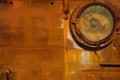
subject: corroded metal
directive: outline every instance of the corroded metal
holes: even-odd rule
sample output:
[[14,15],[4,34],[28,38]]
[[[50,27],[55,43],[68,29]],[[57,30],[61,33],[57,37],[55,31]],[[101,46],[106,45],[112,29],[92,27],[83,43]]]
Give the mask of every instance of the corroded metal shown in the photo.
[[[98,65],[97,60],[95,54],[90,53],[92,54],[87,53],[83,53],[83,49],[80,50],[80,48],[76,50],[73,45],[74,45],[74,40],[73,42],[71,41],[67,42],[70,46],[71,47],[65,46],[64,47],[64,43],[66,38],[65,34],[67,34],[68,33],[66,28],[68,28],[69,24],[69,16],[67,20],[63,20],[63,0],[0,0],[1,1],[9,1],[4,3],[0,3],[0,66],[10,69],[12,73],[12,78],[11,76],[9,80],[71,80],[65,77],[71,77],[65,74],[69,73],[73,75],[73,73],[78,74],[75,78],[73,76],[73,79],[80,79],[78,78],[85,80],[85,79],[89,80],[89,78],[95,80],[97,75],[97,78],[104,80],[104,79],[119,80],[120,74],[119,75],[120,72],[118,72],[119,68],[117,68],[112,72],[107,72],[112,70],[115,68],[106,69],[102,68],[98,71],[91,70],[89,75],[89,71],[84,73],[80,71],[80,74],[74,72],[77,70],[81,67],[82,68],[86,68],[82,66],[80,66],[80,62],[84,63],[85,65],[83,66],[88,66],[87,70],[89,68],[95,69],[94,64],[96,63],[98,67]],[[102,64],[120,64],[120,37],[118,34],[115,41],[114,39],[113,42],[107,47],[102,50],[99,51],[101,52],[96,54],[100,54],[100,59]],[[78,4],[79,6],[78,10],[83,8],[84,5],[93,2],[93,0],[69,0],[69,7],[70,15],[76,7]],[[120,4],[119,6],[120,0],[114,0],[116,1],[109,0],[105,0],[109,2],[107,4],[111,5],[119,17],[120,15],[120,10],[119,12]],[[73,18],[72,25],[76,24],[76,20],[75,22]],[[116,43],[119,45],[116,47],[114,47],[114,43]],[[90,63],[86,64],[87,60],[92,63]],[[117,25],[120,26],[119,22]],[[82,53],[83,54],[84,57],[82,57]],[[75,71],[71,73],[70,71]],[[92,59],[88,58],[92,57]],[[100,2],[105,1],[103,0]],[[101,0],[96,0],[99,1]],[[65,39],[62,38],[64,37]]]
[[[71,17],[70,24],[70,28],[73,38],[79,46],[83,46],[83,48],[87,49],[88,46],[88,50],[98,50],[103,48],[104,47],[108,46],[110,43],[112,38],[111,38],[115,29],[116,18],[114,13],[112,9],[108,6],[104,4],[98,3],[92,3],[90,4],[89,4],[85,6],[83,7],[85,8],[79,9],[77,8],[73,13]],[[74,24],[73,25],[74,19],[76,23]]]

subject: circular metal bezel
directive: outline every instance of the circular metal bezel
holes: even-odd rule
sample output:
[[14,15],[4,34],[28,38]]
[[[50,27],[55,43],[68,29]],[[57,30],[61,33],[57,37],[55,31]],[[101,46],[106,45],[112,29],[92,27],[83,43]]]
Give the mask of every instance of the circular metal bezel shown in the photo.
[[[69,28],[70,26],[70,31],[72,36],[74,40],[77,44],[79,46],[85,49],[90,50],[99,50],[104,48],[109,45],[112,41],[112,38],[115,31],[116,22],[116,18],[115,13],[111,7],[102,3],[90,3],[86,5],[82,8],[79,6],[72,12],[70,19],[70,24]],[[77,28],[77,24],[78,20],[80,17],[80,16],[84,10],[90,7],[91,6],[98,6],[98,5],[103,7],[107,9],[112,15],[114,24],[112,32],[106,37],[103,39],[99,41],[94,42],[87,39]]]

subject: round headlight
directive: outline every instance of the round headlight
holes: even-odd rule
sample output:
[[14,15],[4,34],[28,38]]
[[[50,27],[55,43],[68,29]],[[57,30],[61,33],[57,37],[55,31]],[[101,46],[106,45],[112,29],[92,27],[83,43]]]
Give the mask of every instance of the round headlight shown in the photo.
[[112,35],[114,31],[115,27],[115,16],[113,10],[109,7],[103,4],[99,3],[97,4],[92,4],[86,5],[86,6],[82,8],[84,9],[79,9],[79,7],[74,10],[71,16],[70,21],[70,29],[72,36],[75,41],[79,46],[89,50],[98,50],[103,48],[104,47],[105,47],[110,44]]

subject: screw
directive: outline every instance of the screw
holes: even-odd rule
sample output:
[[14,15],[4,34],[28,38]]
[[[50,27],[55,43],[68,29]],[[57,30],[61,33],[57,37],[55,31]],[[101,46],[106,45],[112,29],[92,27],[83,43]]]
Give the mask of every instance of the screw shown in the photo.
[[119,35],[120,33],[120,29],[116,29],[117,35]]
[[114,43],[114,47],[118,47],[118,44],[116,43]]

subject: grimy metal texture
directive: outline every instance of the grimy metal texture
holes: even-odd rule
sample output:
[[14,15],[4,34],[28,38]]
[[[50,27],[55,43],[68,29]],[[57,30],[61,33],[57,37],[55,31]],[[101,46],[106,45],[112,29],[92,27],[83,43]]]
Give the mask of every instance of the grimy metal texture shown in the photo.
[[[119,34],[117,34],[116,30],[114,35],[113,33],[113,39],[111,44],[107,47],[97,52],[99,54],[100,54],[101,63],[104,64],[120,64],[119,53],[119,46],[120,48],[119,40],[119,36],[120,38]],[[115,14],[117,18],[120,16],[119,12],[120,14],[119,8],[120,6],[117,4],[120,3],[120,1],[118,0],[112,1],[104,0],[106,1],[102,0],[104,1],[100,0],[99,0],[96,2],[100,2],[104,4],[108,5],[112,8],[114,13],[115,13]],[[73,10],[79,6],[80,7],[76,10],[79,10],[79,8],[82,9],[84,8],[84,6],[90,3],[94,3],[92,1],[88,2],[90,1],[86,2],[88,1],[85,2],[83,1],[82,0],[80,5],[79,3],[77,7],[75,4],[71,5],[71,8],[69,9],[72,9],[71,14]],[[67,44],[69,48],[73,47],[74,48],[78,48],[79,49],[75,44],[73,40],[72,38],[71,40],[70,34],[66,35],[68,36],[67,40]],[[120,23],[118,22],[117,22],[115,27],[118,29],[120,28],[120,25],[119,27]],[[117,47],[113,46],[116,44],[117,44]],[[73,22],[74,25],[74,18],[72,22]],[[74,6],[76,7],[73,7]]]
[[63,45],[63,29],[62,29],[58,27],[61,27],[60,21],[61,22],[60,16],[61,17],[60,11],[62,10],[61,5],[62,7],[62,3],[61,1],[41,0],[13,0],[11,1],[7,0],[7,2],[0,2],[0,69],[5,68],[10,70],[12,75],[11,80],[64,80],[65,71],[64,64],[64,49],[59,47]]
[[0,80],[7,80],[7,78],[6,73],[0,73]]
[[[97,2],[98,3],[90,3],[82,7],[82,8],[78,6],[72,13],[70,19],[70,28],[71,34],[73,38],[78,45],[79,46],[85,49],[90,50],[95,50],[93,51],[103,49],[105,47],[109,44],[110,44],[111,41],[110,40],[113,35],[112,33],[115,31],[116,23],[116,17],[114,15],[113,11],[105,4]],[[94,21],[95,25],[93,25],[92,21]],[[107,19],[109,15],[109,17],[111,18]],[[90,27],[93,26],[95,27]],[[104,20],[103,18],[104,16]],[[107,36],[106,34],[107,32]],[[101,37],[101,41],[100,39]],[[101,9],[98,9],[99,8]],[[106,14],[108,15],[105,15]]]
[[[62,18],[62,10],[63,12],[62,5],[62,0],[7,0],[7,2],[0,2],[0,69],[3,68],[8,69],[10,70],[12,75],[11,80],[68,80],[66,75],[65,75],[68,69],[70,65],[70,69],[75,69],[72,62],[72,59],[70,59],[74,57],[73,53],[65,55],[67,52],[63,46],[65,42],[65,37],[66,31],[64,31],[65,27],[63,26],[69,26],[67,25],[69,24],[65,25],[64,21],[65,22]],[[114,55],[114,53],[116,54],[119,53],[119,47],[113,48],[113,42],[110,47],[103,50],[100,54],[102,53],[106,56],[108,55],[105,53],[112,54],[114,58],[110,59],[111,55],[107,60],[105,57],[104,61],[106,59],[106,63],[112,63],[112,59],[115,59],[114,60],[113,62],[119,61],[119,58]],[[69,7],[70,11],[74,10],[75,7],[80,4],[83,5],[88,3],[89,2],[94,2],[91,0],[70,0],[70,5],[69,3],[70,9]],[[120,13],[119,9],[120,5],[119,6],[120,1],[119,0],[111,1],[109,0],[109,2],[113,7],[114,8]],[[105,78],[114,77],[114,76],[111,72],[109,76],[105,76],[102,71],[101,74],[97,74],[104,77],[102,80]],[[72,43],[71,45],[68,41],[70,48],[73,48]],[[116,53],[114,51],[112,50],[116,50]],[[119,39],[119,35],[117,38]],[[82,78],[84,79],[84,75]],[[120,25],[119,22],[118,25]]]
[[77,26],[79,30],[83,34],[85,38],[93,42],[98,42],[102,40],[107,37],[107,36],[111,34],[112,36],[111,32],[114,31],[115,28],[112,27],[115,27],[114,23],[114,19],[113,17],[115,16],[111,16],[114,14],[112,13],[107,9],[106,8],[105,6],[101,6],[100,4],[97,5],[96,3],[92,5],[85,9],[81,14],[82,15],[78,15],[78,20],[79,18],[78,22],[78,26]]

